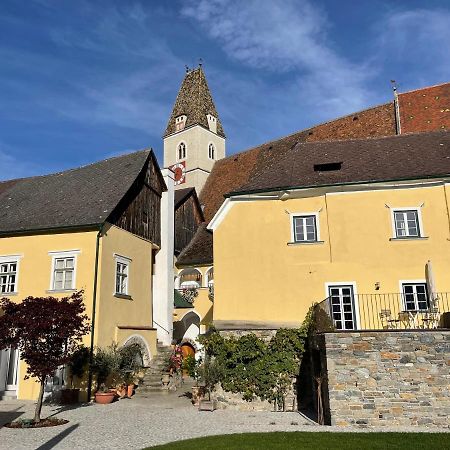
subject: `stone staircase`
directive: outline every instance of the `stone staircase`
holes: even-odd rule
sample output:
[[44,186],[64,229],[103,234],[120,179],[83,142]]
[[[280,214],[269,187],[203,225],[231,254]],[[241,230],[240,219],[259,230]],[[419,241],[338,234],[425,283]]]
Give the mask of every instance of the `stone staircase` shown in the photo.
[[167,366],[167,361],[173,350],[171,346],[166,346],[158,342],[157,345],[157,353],[151,361],[149,366],[146,371],[145,375],[138,389],[138,393],[142,393],[144,394],[157,391],[163,391],[162,385],[161,378]]

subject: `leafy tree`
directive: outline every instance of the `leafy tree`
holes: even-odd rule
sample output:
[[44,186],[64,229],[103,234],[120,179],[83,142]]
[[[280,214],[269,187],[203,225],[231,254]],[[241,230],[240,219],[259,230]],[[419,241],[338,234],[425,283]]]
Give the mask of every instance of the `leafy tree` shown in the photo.
[[35,377],[40,384],[40,390],[35,411],[34,422],[38,423],[40,418],[45,381],[48,376],[52,376],[59,367],[69,362],[72,355],[76,350],[83,336],[89,332],[88,319],[83,301],[83,291],[79,291],[70,296],[59,299],[52,297],[28,297],[20,303],[14,303],[5,298],[0,300],[0,309],[4,312],[0,319],[0,350],[11,347],[16,348],[20,351],[21,358],[27,363],[27,372],[25,378]]

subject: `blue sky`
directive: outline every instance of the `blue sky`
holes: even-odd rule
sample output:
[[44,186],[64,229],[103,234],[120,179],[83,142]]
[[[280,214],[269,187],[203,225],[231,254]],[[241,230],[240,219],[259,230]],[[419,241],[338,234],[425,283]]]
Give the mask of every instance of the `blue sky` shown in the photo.
[[199,57],[203,58],[205,71],[227,136],[227,150],[230,154],[329,119],[391,100],[390,79],[397,80],[400,92],[450,80],[450,7],[448,1],[405,1],[235,0],[132,1],[118,0],[1,0],[0,8],[0,179],[47,173],[74,167],[132,150],[152,146],[162,164],[162,135],[187,65],[196,66]]

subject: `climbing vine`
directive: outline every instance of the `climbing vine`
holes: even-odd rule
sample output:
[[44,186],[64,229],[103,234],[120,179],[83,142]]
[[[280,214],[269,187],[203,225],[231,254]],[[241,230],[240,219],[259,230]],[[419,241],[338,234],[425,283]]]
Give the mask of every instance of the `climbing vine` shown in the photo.
[[279,329],[268,342],[251,333],[238,337],[225,337],[214,331],[200,339],[207,355],[213,358],[220,372],[219,378],[223,389],[228,392],[241,393],[244,400],[251,401],[256,398],[267,400],[271,402],[280,401],[291,387],[292,381],[298,374],[301,359],[304,352],[306,339],[314,327],[315,308],[311,306],[300,328],[294,329]]

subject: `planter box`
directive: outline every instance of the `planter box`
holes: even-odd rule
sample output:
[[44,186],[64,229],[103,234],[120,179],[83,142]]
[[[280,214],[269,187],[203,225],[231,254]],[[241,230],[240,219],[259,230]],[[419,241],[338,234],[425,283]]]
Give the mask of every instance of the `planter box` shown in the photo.
[[60,392],[60,400],[61,404],[75,404],[79,402],[79,395],[80,389],[61,389]]
[[216,408],[217,410],[216,400],[203,400],[203,399],[199,401],[199,411],[214,411]]

